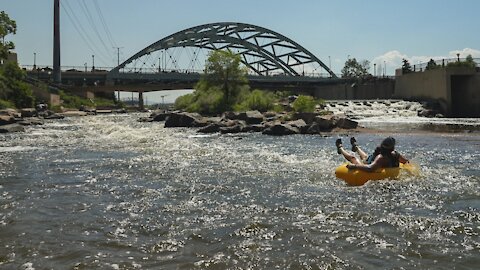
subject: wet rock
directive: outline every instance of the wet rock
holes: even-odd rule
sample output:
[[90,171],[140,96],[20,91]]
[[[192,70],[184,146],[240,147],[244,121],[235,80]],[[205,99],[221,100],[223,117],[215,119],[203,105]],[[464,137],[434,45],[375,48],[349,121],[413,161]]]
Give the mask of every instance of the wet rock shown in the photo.
[[35,118],[22,119],[16,123],[23,126],[39,125],[43,125],[44,123],[44,121],[42,119],[33,117]]
[[315,120],[315,119],[318,115],[318,113],[296,113],[292,115],[294,120],[302,119],[306,124],[311,125]]
[[15,118],[21,118],[21,112],[20,114],[17,110],[8,108],[6,109],[4,109],[0,110],[0,115],[9,116],[11,116]]
[[208,125],[208,124],[202,117],[202,116],[197,113],[189,113],[184,112],[180,113],[172,113],[166,118],[165,123],[165,127],[200,127]]
[[358,122],[352,120],[347,118],[339,118],[336,124],[337,127],[345,129],[354,129],[358,127]]
[[7,124],[9,125],[4,125],[0,126],[0,133],[5,133],[20,132],[24,132],[25,130],[25,129],[22,125],[16,124]]
[[307,131],[308,127],[308,126],[303,119],[297,119],[299,120],[291,121],[287,122],[287,125],[294,127],[298,129],[300,133],[305,133]]
[[281,136],[285,135],[300,134],[300,132],[298,128],[290,126],[291,125],[285,124],[276,124],[264,130],[262,133],[268,135]]
[[0,115],[0,126],[3,125],[11,124],[15,123],[15,118],[13,116],[7,115]]
[[37,116],[37,112],[35,108],[23,108],[25,109],[21,109],[20,114],[21,112],[21,117],[23,118],[28,117],[32,117]]
[[62,119],[66,116],[63,115],[54,113],[54,114],[49,115],[44,117],[44,119]]
[[317,128],[321,131],[331,131],[336,125],[337,118],[332,116],[317,116],[316,118],[315,116],[314,123],[316,124],[316,128]]
[[243,132],[244,125],[240,122],[236,124],[237,125],[226,127],[221,127],[220,129],[220,133],[224,134],[228,134],[239,133]]
[[170,114],[171,113],[166,112],[162,112],[164,111],[160,112],[152,113],[151,117],[153,121],[165,121],[166,119]]
[[243,128],[243,132],[261,132],[263,131],[268,127],[264,124],[257,124],[253,125],[250,125]]
[[215,133],[220,132],[220,128],[225,127],[222,124],[218,123],[212,123],[208,125],[199,129],[197,132],[202,133]]
[[319,124],[314,122],[314,123],[311,124],[306,131],[305,134],[321,134],[321,132],[325,131],[325,130],[321,128]]
[[262,123],[265,119],[265,117],[258,111],[248,111],[246,112],[239,112],[241,113],[233,112],[226,112],[224,113],[222,118],[224,119],[233,120],[240,120],[244,121],[248,124],[258,124]]

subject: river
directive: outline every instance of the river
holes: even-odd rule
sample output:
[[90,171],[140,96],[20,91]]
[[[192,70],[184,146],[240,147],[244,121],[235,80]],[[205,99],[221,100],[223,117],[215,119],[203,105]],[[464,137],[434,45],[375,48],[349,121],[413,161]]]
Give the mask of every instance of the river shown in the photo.
[[[480,264],[480,171],[479,166],[480,134],[476,132],[420,132],[415,121],[403,123],[403,130],[390,129],[388,134],[396,137],[398,151],[421,166],[421,176],[405,176],[401,179],[370,182],[360,187],[350,187],[334,177],[334,170],[343,160],[337,153],[333,143],[340,135],[346,143],[349,137],[338,134],[326,136],[299,135],[276,137],[253,133],[234,135],[199,135],[192,129],[167,129],[160,123],[141,123],[136,121],[141,114],[91,116],[51,121],[42,126],[28,127],[26,133],[0,134],[0,269],[477,269]],[[386,133],[356,133],[357,141],[366,149],[373,149]],[[376,127],[397,121],[370,121],[363,119],[359,123]]]

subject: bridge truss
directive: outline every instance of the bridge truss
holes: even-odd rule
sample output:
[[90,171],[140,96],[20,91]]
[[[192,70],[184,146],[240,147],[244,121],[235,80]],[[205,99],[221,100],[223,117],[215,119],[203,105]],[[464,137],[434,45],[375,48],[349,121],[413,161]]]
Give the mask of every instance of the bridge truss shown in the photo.
[[[296,42],[274,31],[261,27],[249,24],[226,22],[201,25],[183,30],[168,36],[150,45],[137,53],[110,71],[110,73],[129,72],[139,73],[172,72],[202,72],[209,50],[230,50],[240,55],[243,63],[253,75],[269,76],[282,75],[289,76],[336,77],[329,67],[314,55]],[[187,56],[180,59],[182,53]]]

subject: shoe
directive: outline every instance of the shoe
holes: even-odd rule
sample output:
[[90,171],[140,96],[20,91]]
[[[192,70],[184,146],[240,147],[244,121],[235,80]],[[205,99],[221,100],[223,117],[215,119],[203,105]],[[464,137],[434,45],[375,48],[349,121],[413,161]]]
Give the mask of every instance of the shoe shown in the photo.
[[352,146],[351,150],[354,152],[357,152],[358,148],[356,139],[354,138],[356,137],[351,137],[350,140],[350,142]]
[[335,144],[337,148],[337,153],[339,154],[343,153],[341,151],[342,145],[342,141],[340,138],[336,140]]

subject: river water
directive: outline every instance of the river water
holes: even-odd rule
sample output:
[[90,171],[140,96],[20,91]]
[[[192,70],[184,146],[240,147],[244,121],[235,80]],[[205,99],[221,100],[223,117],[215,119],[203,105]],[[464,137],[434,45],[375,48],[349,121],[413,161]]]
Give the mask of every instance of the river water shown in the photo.
[[[26,132],[0,136],[0,269],[477,269],[480,264],[480,176],[479,161],[480,133],[452,132],[433,133],[391,130],[389,134],[396,137],[398,150],[421,166],[421,176],[405,176],[401,179],[370,182],[360,187],[349,187],[334,177],[334,170],[343,160],[336,152],[334,141],[340,136],[347,142],[349,137],[338,134],[327,136],[300,135],[275,137],[252,133],[237,135],[199,135],[192,129],[167,129],[160,123],[141,123],[136,121],[140,114],[91,116],[51,121],[42,126],[29,127]],[[372,149],[387,134],[361,133],[355,136],[364,149]],[[383,122],[362,119],[361,124],[378,126],[396,120],[385,117]]]

